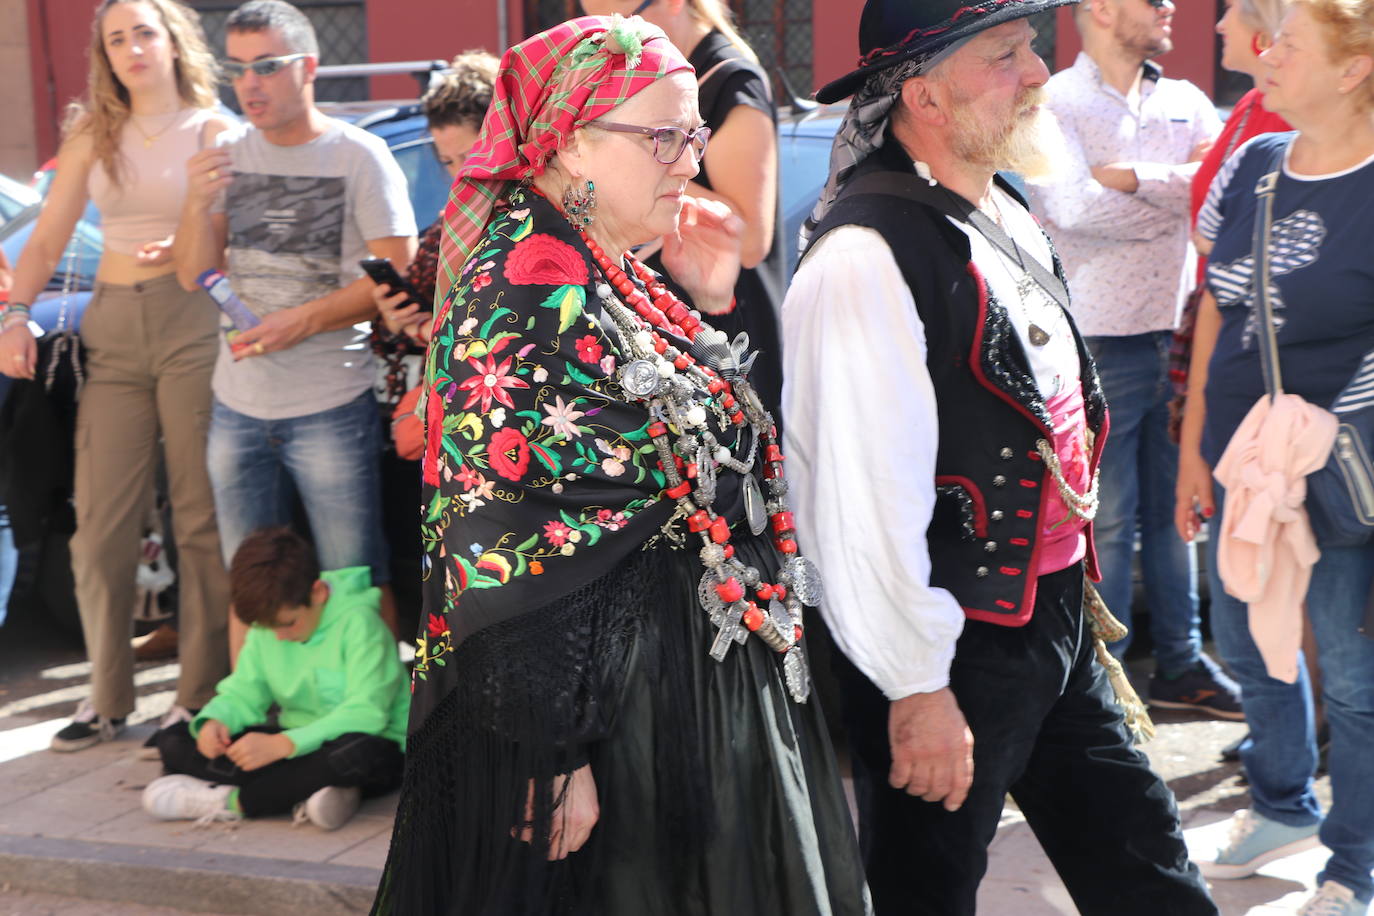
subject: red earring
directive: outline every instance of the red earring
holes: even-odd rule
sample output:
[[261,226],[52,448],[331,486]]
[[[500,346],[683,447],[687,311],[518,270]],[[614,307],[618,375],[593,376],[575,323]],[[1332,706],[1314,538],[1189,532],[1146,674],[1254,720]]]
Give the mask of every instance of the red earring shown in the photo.
[[1257,32],[1252,35],[1251,46],[1252,51],[1256,57],[1260,56],[1270,46],[1268,43],[1262,44],[1260,34]]

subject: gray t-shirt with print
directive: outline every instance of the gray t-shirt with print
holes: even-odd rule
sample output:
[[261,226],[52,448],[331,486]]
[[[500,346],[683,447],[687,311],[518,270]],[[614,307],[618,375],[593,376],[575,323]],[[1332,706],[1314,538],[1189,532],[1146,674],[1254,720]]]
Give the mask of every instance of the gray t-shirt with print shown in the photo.
[[[368,257],[367,240],[417,234],[405,177],[382,138],[332,118],[323,134],[308,143],[292,146],[274,145],[252,126],[222,134],[217,143],[230,151],[234,178],[225,195],[222,210],[227,216],[228,281],[237,295],[259,316],[312,301],[350,284],[362,275],[357,261]],[[353,327],[316,334],[287,350],[233,361],[223,335],[213,378],[214,395],[231,410],[259,419],[282,419],[308,415],[341,406],[372,386],[375,374],[366,322]]]

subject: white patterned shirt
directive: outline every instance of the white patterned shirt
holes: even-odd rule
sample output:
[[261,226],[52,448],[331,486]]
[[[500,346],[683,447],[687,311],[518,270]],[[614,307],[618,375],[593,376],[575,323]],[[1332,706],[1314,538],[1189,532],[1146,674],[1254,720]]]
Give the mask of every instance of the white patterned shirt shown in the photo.
[[[1158,66],[1147,61],[1135,103],[1104,81],[1097,64],[1082,51],[1072,66],[1052,76],[1046,86],[1048,105],[1064,134],[1067,155],[1054,177],[1029,184],[1033,210],[1041,216],[1064,261],[1075,321],[1085,336],[1124,336],[1174,329],[1196,273],[1196,254],[1190,242],[1190,186],[1199,163],[1187,161],[1200,142],[1216,137],[1223,125],[1212,103],[1202,91],[1187,81],[1161,78]],[[1140,185],[1134,194],[1108,189],[1091,177],[1091,167],[1130,162]]]

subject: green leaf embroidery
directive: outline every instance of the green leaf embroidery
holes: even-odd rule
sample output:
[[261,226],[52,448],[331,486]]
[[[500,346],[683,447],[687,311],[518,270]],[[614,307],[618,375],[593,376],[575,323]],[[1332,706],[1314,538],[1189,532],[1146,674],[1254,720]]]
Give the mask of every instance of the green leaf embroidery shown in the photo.
[[558,333],[562,333],[568,330],[574,324],[575,320],[582,312],[586,299],[584,287],[566,284],[557,289],[541,303],[541,307],[550,308],[558,308],[560,317]]

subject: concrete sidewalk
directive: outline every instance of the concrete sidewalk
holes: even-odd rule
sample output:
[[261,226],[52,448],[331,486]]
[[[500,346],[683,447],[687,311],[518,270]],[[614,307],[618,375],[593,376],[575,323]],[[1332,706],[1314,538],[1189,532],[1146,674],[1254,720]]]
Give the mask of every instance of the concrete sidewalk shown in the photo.
[[[138,747],[154,727],[150,721],[131,726],[123,739],[66,756],[47,751],[48,739],[66,721],[24,713],[0,718],[0,887],[218,914],[366,914],[387,852],[395,795],[367,802],[353,822],[330,834],[309,826],[293,827],[285,817],[196,829],[190,822],[158,822],[141,811],[140,794],[147,782],[161,774],[158,762],[137,759]],[[1192,842],[1201,852],[1217,842],[1231,811],[1245,804],[1245,790],[1236,784],[1236,766],[1216,763],[1216,751],[1242,733],[1243,726],[1178,715],[1160,718],[1160,737],[1145,748],[1178,796]],[[1021,815],[1009,807],[991,851],[991,867],[980,894],[980,912],[997,916],[1058,916],[1077,912]],[[1272,865],[1254,879],[1219,883],[1213,890],[1225,916],[1278,916],[1296,911],[1326,856],[1319,850]],[[157,713],[155,697],[141,697],[138,717],[148,719]]]

